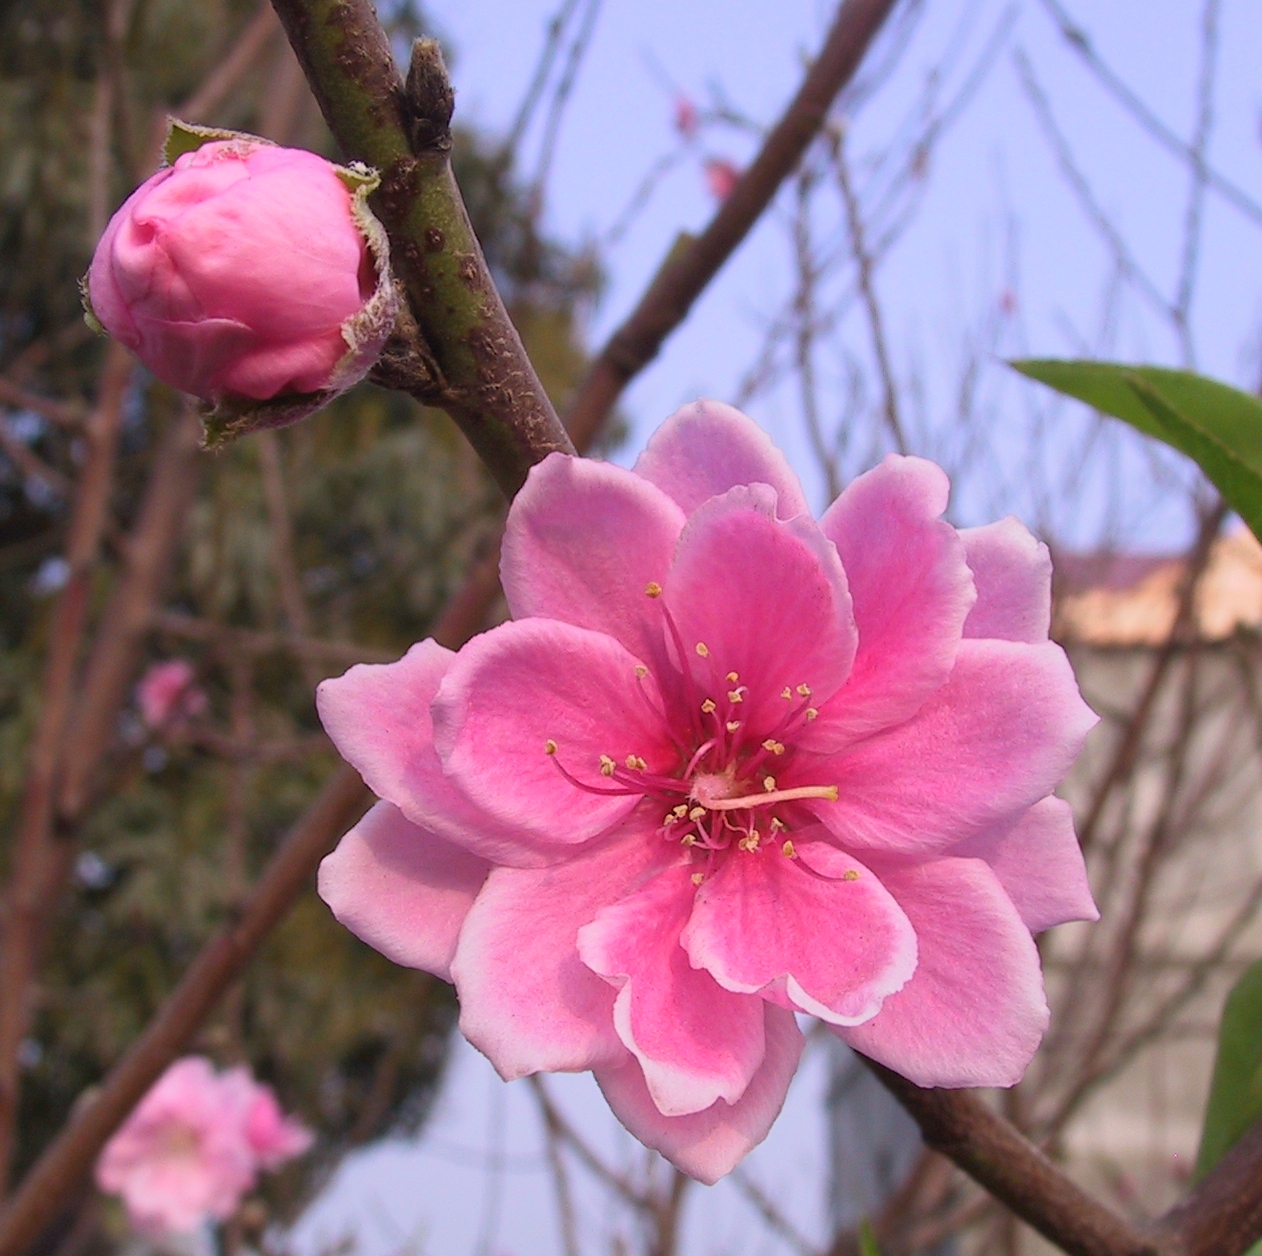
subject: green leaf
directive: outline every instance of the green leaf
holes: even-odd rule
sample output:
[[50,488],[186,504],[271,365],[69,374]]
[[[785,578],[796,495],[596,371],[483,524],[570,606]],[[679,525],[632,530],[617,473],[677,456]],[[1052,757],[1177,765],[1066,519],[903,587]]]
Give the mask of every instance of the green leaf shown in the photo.
[[188,123],[172,116],[168,118],[168,128],[163,147],[163,166],[172,165],[180,156],[196,151],[208,142],[240,140],[255,144],[271,145],[272,141],[246,133]]
[[1202,1178],[1235,1143],[1262,1112],[1262,960],[1246,970],[1228,996],[1221,1021],[1217,1054],[1196,1165],[1196,1177]]
[[859,1239],[860,1256],[882,1256],[872,1228],[868,1220],[864,1219],[860,1224]]
[[1215,380],[1191,372],[1158,367],[1087,361],[1036,359],[1010,363],[1023,374],[1122,420],[1192,457],[1254,533],[1262,540],[1262,402],[1257,397]]

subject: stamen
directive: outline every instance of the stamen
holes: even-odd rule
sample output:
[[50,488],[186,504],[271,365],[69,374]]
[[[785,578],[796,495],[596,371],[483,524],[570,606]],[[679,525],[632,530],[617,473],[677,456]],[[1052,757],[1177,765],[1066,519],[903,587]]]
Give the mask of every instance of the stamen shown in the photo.
[[785,700],[792,701],[793,695],[791,690],[787,685],[781,692],[780,696]]
[[686,847],[690,847],[696,845],[698,840],[695,834],[687,833],[681,838],[681,844]]
[[785,752],[785,748],[784,744],[772,738],[768,738],[762,744],[762,748],[770,753],[779,756]]
[[654,599],[660,597],[663,591],[662,587],[657,581],[649,581],[645,588],[645,594],[649,597]]
[[552,756],[556,754],[558,749],[558,746],[555,740],[549,738],[545,741],[544,746],[545,754]]
[[702,712],[706,714],[711,714],[715,712],[717,708],[716,704],[711,698],[706,698],[701,705]]
[[[827,786],[804,786],[752,795],[739,798],[720,799],[708,802],[708,808],[713,811],[743,810],[778,803],[806,799],[822,799],[835,802],[838,798],[839,792],[836,784]],[[694,812],[704,808],[694,808]]]
[[770,825],[769,826],[773,833],[784,829],[785,827],[782,821],[777,817],[773,816],[770,821]]
[[807,708],[804,714],[805,718],[808,722],[814,720],[819,714],[818,710],[814,708]]
[[728,692],[727,697],[730,703],[737,704],[743,702],[743,693],[746,687],[740,686]]
[[726,681],[730,684],[734,685],[739,681],[739,676],[737,672],[733,671],[726,674]]
[[710,654],[708,646],[703,642],[697,642],[695,646],[695,651],[697,655],[703,658],[708,658]]
[[679,804],[673,808],[671,814],[675,817],[681,819],[688,815],[689,808],[687,804]]
[[796,851],[792,840],[786,840],[781,849],[784,856],[791,859],[796,858]]
[[626,760],[626,767],[631,770],[636,770],[643,771],[647,769],[647,762],[642,758],[634,754],[629,754]]
[[811,696],[812,690],[807,684],[803,683],[796,686],[796,691],[799,696],[803,697],[807,697]]
[[844,873],[842,879],[848,882],[853,882],[860,879],[860,875],[858,871],[851,868]]
[[764,776],[762,783],[765,791],[774,791],[776,788],[776,782],[774,777],[770,775]]
[[694,886],[700,886],[703,882],[705,878],[703,873],[699,872],[692,874],[691,881]]
[[634,669],[636,677],[641,680],[647,677],[648,673],[648,668],[642,664],[637,664]]
[[706,815],[707,808],[700,806],[695,806],[688,813],[689,820],[697,821]]
[[553,758],[554,766],[571,785],[585,792],[602,796],[616,796],[620,797],[635,796],[643,796],[645,791],[641,788],[602,788],[587,784],[574,777],[557,759]]
[[740,729],[742,721],[726,721],[725,727],[728,732],[733,733]]
[[600,757],[600,771],[603,776],[608,777],[612,777],[616,769],[616,762],[609,756],[603,753]]
[[683,782],[687,782],[702,759],[716,744],[713,738],[699,746],[683,772]]

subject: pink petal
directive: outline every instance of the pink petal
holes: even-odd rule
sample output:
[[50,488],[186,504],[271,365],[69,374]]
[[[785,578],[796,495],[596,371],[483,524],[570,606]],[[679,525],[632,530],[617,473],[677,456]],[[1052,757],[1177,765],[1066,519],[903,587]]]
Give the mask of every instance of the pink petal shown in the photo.
[[977,583],[978,598],[965,624],[964,635],[973,638],[988,637],[1035,643],[1047,640],[1051,613],[1051,559],[1047,546],[1039,541],[1015,518],[1009,517],[992,524],[962,531],[968,564]]
[[800,483],[787,460],[755,422],[733,408],[718,401],[701,400],[681,408],[660,426],[635,464],[634,471],[666,492],[689,514],[711,497],[719,495],[736,486],[757,483],[771,485],[778,497],[777,515],[784,519],[811,513]]
[[845,681],[854,655],[855,635],[844,575],[834,549],[809,518],[782,521],[774,518],[774,501],[765,486],[739,487],[706,502],[692,515],[680,539],[675,563],[665,584],[664,599],[679,629],[687,665],[702,695],[723,704],[734,683],[725,677],[734,671],[746,688],[738,715],[760,739],[773,731],[790,709],[781,692],[805,684],[817,702],[826,699]]
[[1058,645],[965,640],[948,682],[905,724],[860,743],[839,754],[812,762],[801,756],[781,778],[781,786],[807,781],[838,786],[838,802],[811,801],[805,804],[848,848],[905,853],[937,851],[1007,818],[1046,796],[1064,777],[1097,719],[1081,698],[1068,660]]
[[821,530],[836,544],[853,598],[858,647],[851,676],[810,728],[808,745],[831,750],[910,718],[947,679],[955,660],[963,625],[976,596],[962,541],[954,528],[939,518],[947,504],[949,485],[943,470],[922,458],[892,456],[851,483],[820,521]]
[[540,870],[494,869],[465,922],[452,970],[461,1002],[461,1032],[488,1057],[506,1081],[538,1071],[576,1071],[625,1058],[626,1051],[615,1033],[613,1019],[614,989],[579,960],[577,933],[605,905],[632,889],[663,854],[664,844],[633,822],[624,832],[566,861]]
[[587,966],[620,987],[614,1006],[614,1024],[622,1041],[638,1058],[652,1099],[663,1115],[681,1116],[703,1111],[719,1099],[734,1103],[741,1097],[763,1060],[765,1048],[761,1000],[722,989],[709,974],[691,966],[679,938],[692,909],[695,892],[690,861],[663,870],[637,890],[602,910],[579,933],[579,954]]
[[[581,843],[610,829],[632,811],[642,794],[621,796],[587,791],[619,789],[617,783],[602,773],[602,755],[621,767],[632,754],[644,759],[650,772],[661,772],[675,765],[676,753],[657,710],[661,708],[652,676],[637,677],[638,661],[611,637],[557,621],[537,618],[503,624],[468,643],[454,661],[432,705],[437,751],[455,787],[506,826],[517,826],[539,842],[556,848]],[[584,789],[565,778],[565,771],[584,784]]]
[[344,836],[338,846],[319,866],[318,891],[337,919],[355,935],[393,961],[449,980],[449,968],[461,927],[491,867],[483,860],[408,821],[395,806],[380,801]]
[[762,1063],[739,1100],[731,1106],[721,1099],[703,1112],[677,1117],[664,1116],[651,1097],[638,1061],[632,1059],[619,1066],[603,1066],[593,1072],[616,1118],[641,1142],[658,1151],[683,1172],[709,1185],[727,1174],[764,1139],[781,1108],[800,1059],[804,1041],[792,1012],[764,1003],[766,1051]]
[[692,963],[709,971],[724,989],[753,994],[771,987],[782,988],[793,1005],[834,1025],[855,1025],[877,1014],[885,998],[904,986],[916,967],[916,937],[906,916],[875,875],[856,860],[823,841],[803,842],[795,835],[797,858],[787,858],[776,844],[765,844],[758,852],[732,852],[700,890],[682,941]]
[[431,704],[456,655],[430,639],[413,646],[403,658],[389,665],[355,665],[340,678],[323,681],[317,689],[317,708],[325,728],[341,755],[359,771],[368,787],[381,798],[395,805],[415,824],[494,863],[527,866],[547,862],[548,855],[517,826],[496,820],[479,809],[454,787],[444,773],[434,746]]
[[504,589],[514,619],[542,615],[608,634],[641,659],[657,664],[663,647],[662,608],[644,593],[648,584],[664,582],[686,517],[671,499],[641,477],[611,464],[553,454],[533,468],[510,510],[502,549],[501,570]]
[[1099,920],[1099,912],[1093,900],[1083,856],[1074,829],[1072,808],[1059,798],[1049,796],[1011,820],[950,848],[950,855],[982,858],[989,864],[1032,934],[1065,922]]
[[919,964],[909,984],[887,1000],[875,1018],[861,1026],[835,1030],[851,1046],[924,1087],[1012,1086],[1020,1080],[1047,1027],[1048,1017],[1038,953],[1032,939],[994,873],[981,860],[946,858],[882,869],[880,876],[913,922],[919,942]]

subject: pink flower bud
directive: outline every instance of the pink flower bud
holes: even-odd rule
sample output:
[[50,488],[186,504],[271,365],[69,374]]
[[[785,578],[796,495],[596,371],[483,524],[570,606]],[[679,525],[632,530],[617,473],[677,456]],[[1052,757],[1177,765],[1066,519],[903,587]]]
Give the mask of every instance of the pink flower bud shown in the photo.
[[685,139],[690,139],[695,136],[699,128],[699,121],[697,109],[692,100],[685,95],[681,94],[676,97],[674,104],[674,125],[677,132]]
[[196,675],[191,665],[183,659],[174,659],[152,665],[136,686],[136,700],[144,723],[150,730],[156,730],[180,719],[193,717],[204,712],[208,704],[207,694],[196,683]]
[[262,426],[278,426],[304,416],[362,378],[375,360],[398,312],[384,233],[365,205],[376,178],[364,169],[343,169],[310,152],[279,147],[259,138],[174,125],[167,145],[172,162],[141,185],[112,218],[97,248],[85,286],[92,316],[164,382],[203,399],[232,421],[209,429],[211,439]]
[[741,171],[729,160],[718,158],[708,158],[703,165],[708,189],[718,201],[724,201],[730,196],[741,176]]

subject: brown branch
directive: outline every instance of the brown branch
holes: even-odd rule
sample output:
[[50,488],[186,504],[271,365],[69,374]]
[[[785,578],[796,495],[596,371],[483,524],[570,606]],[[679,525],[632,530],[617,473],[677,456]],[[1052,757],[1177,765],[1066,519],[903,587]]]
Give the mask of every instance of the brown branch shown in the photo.
[[4,418],[0,417],[0,449],[23,475],[42,481],[56,496],[65,497],[71,492],[71,482],[36,454],[17,436]]
[[349,825],[361,815],[371,797],[354,769],[341,767],[309,810],[289,831],[239,916],[203,948],[157,1014],[96,1091],[84,1095],[67,1125],[45,1151],[0,1216],[0,1256],[18,1256],[28,1250],[56,1214],[63,1200],[84,1182],[106,1140],[198,1030],[228,987],[244,970],[272,928],[282,920],[302,892],[309,887],[317,865]]
[[177,638],[227,646],[254,654],[285,652],[304,658],[348,665],[361,662],[381,663],[394,661],[398,656],[398,651],[378,649],[350,642],[334,641],[288,633],[271,632],[228,626],[180,612],[158,611],[151,616],[150,624],[154,631]]
[[58,426],[73,430],[79,429],[85,421],[88,412],[82,407],[35,393],[0,375],[0,404],[23,410],[29,410]]
[[872,1061],[864,1061],[916,1121],[928,1146],[940,1151],[1023,1220],[1071,1256],[1173,1256],[1180,1249],[1173,1243],[1138,1234],[1123,1220],[1070,1179],[1008,1123],[967,1090],[924,1089]]
[[628,319],[620,326],[596,360],[567,415],[567,425],[576,445],[586,447],[630,379],[655,357],[668,335],[683,321],[699,295],[747,235],[816,136],[834,99],[853,75],[872,40],[893,7],[896,0],[844,0],[823,47],[789,107],[768,136],[762,148],[705,230],[682,254],[664,267]]

